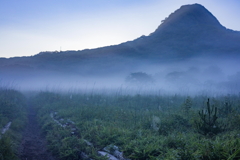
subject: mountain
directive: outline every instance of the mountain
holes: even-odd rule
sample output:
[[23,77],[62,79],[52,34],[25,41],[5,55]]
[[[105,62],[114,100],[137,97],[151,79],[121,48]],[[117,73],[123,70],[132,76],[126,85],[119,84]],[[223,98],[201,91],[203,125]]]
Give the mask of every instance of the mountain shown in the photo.
[[46,71],[52,75],[63,73],[81,75],[90,75],[117,74],[123,72],[131,72],[139,70],[139,67],[143,68],[149,64],[154,65],[172,63],[183,61],[198,57],[209,57],[213,58],[226,57],[240,57],[240,32],[231,30],[226,28],[220,24],[216,17],[203,6],[199,4],[183,5],[177,10],[169,15],[169,17],[165,18],[154,32],[147,36],[142,36],[132,41],[125,42],[118,45],[109,46],[93,49],[89,49],[77,51],[51,52],[41,52],[37,55],[28,57],[0,58],[0,73],[2,76],[0,79],[5,79],[5,77],[24,77],[40,75],[43,76]]
[[240,41],[240,32],[233,31],[225,28],[219,22],[206,8],[201,5],[197,4],[191,5],[186,5],[177,10],[169,16],[169,17],[162,21],[163,23],[153,33],[148,36],[135,40],[134,45],[138,47],[141,47],[156,55],[156,57],[163,56],[166,58],[188,58],[194,56],[201,56],[207,54],[211,55],[220,54],[227,54],[225,53],[238,54],[240,51],[240,46],[238,45]]

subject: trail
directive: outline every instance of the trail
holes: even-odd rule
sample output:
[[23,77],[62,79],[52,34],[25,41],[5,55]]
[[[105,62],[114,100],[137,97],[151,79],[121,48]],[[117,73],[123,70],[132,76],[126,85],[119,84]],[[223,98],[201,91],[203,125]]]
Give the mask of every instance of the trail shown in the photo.
[[27,125],[24,132],[23,131],[23,136],[21,144],[19,150],[19,158],[22,160],[56,160],[47,150],[47,146],[45,138],[41,135],[41,129],[37,121],[36,112],[32,107],[29,107],[28,114],[28,120]]

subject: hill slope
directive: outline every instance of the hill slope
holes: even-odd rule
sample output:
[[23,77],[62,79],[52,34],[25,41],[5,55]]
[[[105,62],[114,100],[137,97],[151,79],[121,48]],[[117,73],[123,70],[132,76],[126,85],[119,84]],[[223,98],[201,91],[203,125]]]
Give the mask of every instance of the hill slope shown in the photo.
[[187,59],[195,56],[199,56],[240,55],[240,32],[230,30],[223,27],[213,15],[204,7],[198,4],[194,4],[192,5],[186,5],[181,7],[173,13],[169,15],[170,16],[161,22],[163,22],[153,33],[148,36],[143,36],[134,40],[117,45],[88,50],[76,51],[54,52],[42,52],[32,57],[24,57],[7,59],[0,59],[1,63],[1,68],[5,68],[10,66],[13,68],[19,68],[19,64],[23,67],[27,67],[55,69],[60,67],[65,64],[66,66],[80,63],[84,64],[92,62],[91,65],[98,63],[101,64],[112,63],[116,65],[122,57],[130,60],[123,63],[125,64],[133,59],[136,60],[148,60],[151,62],[159,62],[171,60]]
[[117,45],[78,51],[52,52],[42,52],[34,56],[28,57],[16,57],[8,59],[0,58],[0,71],[1,75],[0,79],[4,79],[8,78],[17,79],[24,77],[24,79],[31,77],[42,77],[53,76],[61,78],[63,74],[82,76],[105,75],[117,75],[121,73],[125,74],[150,68],[156,71],[159,67],[152,68],[152,66],[165,64],[170,65],[174,65],[181,62],[188,61],[191,59],[199,57],[204,58],[209,61],[209,59],[225,58],[240,59],[240,32],[228,29],[221,25],[217,19],[203,6],[199,4],[193,4],[191,5],[184,5],[170,15],[164,20],[162,22],[154,32],[147,36],[142,36],[132,41],[130,41]]

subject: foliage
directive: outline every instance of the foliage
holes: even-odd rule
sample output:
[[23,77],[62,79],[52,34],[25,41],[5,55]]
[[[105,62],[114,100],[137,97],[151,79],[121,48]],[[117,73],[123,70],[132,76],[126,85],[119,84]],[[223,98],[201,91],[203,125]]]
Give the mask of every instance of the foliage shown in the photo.
[[135,73],[131,73],[126,79],[126,82],[133,84],[146,84],[144,85],[148,84],[152,84],[154,81],[151,75],[146,74],[148,73],[140,72],[133,72]]
[[[202,100],[206,100],[206,96],[189,97],[177,95],[172,96],[164,95],[122,95],[114,94],[110,95],[98,94],[59,94],[47,92],[42,92],[31,100],[38,110],[38,116],[43,132],[46,136],[49,148],[60,160],[71,159],[79,159],[81,154],[84,153],[93,159],[105,159],[105,157],[100,157],[96,152],[102,150],[107,146],[116,145],[126,158],[134,160],[145,159],[176,159],[185,160],[238,159],[240,155],[239,130],[233,127],[231,131],[229,130],[222,132],[221,122],[226,116],[218,117],[217,107],[211,105],[208,99],[206,110],[198,111],[202,104]],[[54,122],[50,115],[53,111],[57,113],[54,117],[62,123],[74,122],[74,124],[69,124],[64,128]],[[233,126],[238,124],[236,118],[240,117],[238,112],[234,112],[236,119],[228,122]],[[232,106],[238,106],[238,99],[230,96]],[[213,98],[216,104],[222,104],[222,96]],[[199,133],[194,132],[193,125],[198,124]],[[209,139],[207,135],[211,135],[213,132],[215,136]],[[219,127],[220,131],[212,129],[215,126]],[[72,135],[72,127],[77,128]]]
[[187,118],[189,118],[189,116],[190,112],[189,114],[191,107],[192,109],[192,101],[191,97],[188,96],[183,104],[182,109]]
[[200,122],[196,122],[197,129],[200,134],[211,136],[215,135],[223,131],[223,126],[222,126],[218,123],[217,122],[218,117],[217,116],[217,107],[213,107],[215,106],[213,104],[211,107],[210,102],[208,98],[207,104],[207,108],[205,110],[199,111],[200,120],[201,120]]
[[26,121],[26,98],[19,92],[15,90],[11,89],[0,88],[0,130],[2,133],[2,129],[6,126],[7,123],[12,122],[10,127],[4,134],[0,133],[0,159],[8,160],[12,160],[17,159],[17,150],[21,140],[21,132],[25,125]]
[[5,136],[1,138],[0,141],[0,159],[7,160],[13,160],[17,159],[17,158],[13,150],[13,145],[10,137],[9,136]]

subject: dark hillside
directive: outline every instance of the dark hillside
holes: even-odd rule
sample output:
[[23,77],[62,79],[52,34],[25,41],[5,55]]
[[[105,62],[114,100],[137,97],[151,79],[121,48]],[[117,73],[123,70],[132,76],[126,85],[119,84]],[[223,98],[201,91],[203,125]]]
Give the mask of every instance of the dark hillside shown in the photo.
[[[122,79],[131,73],[140,71],[153,73],[157,73],[164,69],[168,70],[166,66],[176,66],[180,63],[186,64],[189,63],[188,67],[200,67],[206,68],[212,65],[216,65],[220,68],[226,71],[226,76],[230,74],[227,71],[238,68],[231,61],[240,59],[240,32],[228,29],[220,24],[216,17],[203,6],[199,4],[194,4],[190,5],[185,5],[169,15],[158,27],[154,32],[147,36],[142,36],[132,41],[128,41],[117,45],[109,46],[93,49],[88,49],[76,51],[68,51],[54,52],[46,51],[30,57],[17,57],[6,59],[0,57],[0,80],[7,81],[11,80],[16,81],[20,80],[25,81],[34,78],[34,82],[43,78],[46,79],[50,77],[60,79],[68,78],[75,75],[74,79],[80,80],[83,77],[92,77],[96,76],[107,77],[119,76]],[[201,63],[197,65],[191,60],[201,58]],[[220,65],[227,60],[223,68]],[[221,79],[227,79],[227,77]]]
[[[132,41],[130,41],[117,45],[93,49],[89,49],[78,51],[50,52],[43,52],[31,57],[24,57],[5,59],[0,59],[1,64],[1,68],[20,68],[17,66],[28,68],[57,69],[61,70],[69,66],[82,65],[90,64],[93,68],[93,69],[99,65],[106,67],[114,65],[122,65],[122,58],[133,59],[139,61],[146,60],[152,62],[177,61],[190,58],[196,56],[202,56],[211,55],[209,56],[229,55],[233,56],[240,53],[240,32],[230,30],[221,25],[217,19],[204,7],[198,4],[191,5],[185,5],[168,16],[155,31],[148,36],[143,36]],[[128,61],[123,63],[126,65]]]
[[170,58],[189,58],[193,56],[203,56],[204,54],[208,54],[213,57],[216,54],[223,54],[230,53],[232,54],[240,52],[240,46],[238,45],[240,41],[240,32],[233,31],[225,28],[219,22],[206,8],[198,4],[194,4],[192,5],[186,5],[177,10],[164,20],[163,20],[161,25],[153,33],[148,36],[142,37],[132,42],[136,46],[141,47],[153,54],[149,56],[154,56],[161,58],[162,56],[167,59]]

